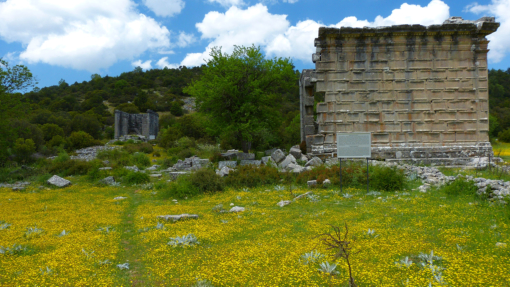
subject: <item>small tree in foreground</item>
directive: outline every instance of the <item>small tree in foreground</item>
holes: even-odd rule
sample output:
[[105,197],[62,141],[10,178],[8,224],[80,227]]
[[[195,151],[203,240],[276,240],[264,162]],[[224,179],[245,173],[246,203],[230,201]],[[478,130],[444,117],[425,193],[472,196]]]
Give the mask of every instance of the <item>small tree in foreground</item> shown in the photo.
[[319,235],[321,237],[321,241],[326,245],[328,250],[331,250],[335,252],[334,257],[335,260],[339,258],[344,258],[347,262],[349,274],[349,286],[353,287],[357,286],[354,281],[350,260],[350,256],[358,253],[361,251],[353,252],[352,244],[356,238],[354,237],[348,242],[348,230],[347,223],[345,223],[345,234],[342,239],[341,232],[340,228],[336,226],[330,225],[334,230],[334,234],[326,233]]

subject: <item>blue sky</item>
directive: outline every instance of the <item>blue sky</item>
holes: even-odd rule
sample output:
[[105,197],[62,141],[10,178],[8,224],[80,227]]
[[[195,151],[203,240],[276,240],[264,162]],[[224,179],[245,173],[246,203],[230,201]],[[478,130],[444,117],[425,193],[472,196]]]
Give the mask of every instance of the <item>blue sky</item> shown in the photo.
[[297,69],[314,68],[310,55],[314,52],[313,40],[320,26],[340,27],[387,26],[397,24],[439,24],[451,16],[460,16],[466,19],[475,20],[483,16],[495,16],[502,27],[490,37],[489,67],[506,70],[510,65],[510,19],[510,0],[407,0],[261,0],[72,0],[0,0],[0,57],[12,64],[25,64],[38,79],[40,88],[57,84],[61,78],[70,84],[89,80],[92,73],[115,76],[140,66],[144,69],[199,65],[207,59],[211,47],[222,46],[224,51],[231,52],[234,44],[247,46],[253,44],[260,46],[267,57],[291,57]]

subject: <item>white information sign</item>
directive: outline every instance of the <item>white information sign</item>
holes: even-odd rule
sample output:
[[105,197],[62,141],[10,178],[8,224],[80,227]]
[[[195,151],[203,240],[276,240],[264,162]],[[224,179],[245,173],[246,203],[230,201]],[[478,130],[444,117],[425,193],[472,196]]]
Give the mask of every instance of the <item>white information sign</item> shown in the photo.
[[337,158],[371,158],[371,132],[355,132],[353,133],[337,133]]

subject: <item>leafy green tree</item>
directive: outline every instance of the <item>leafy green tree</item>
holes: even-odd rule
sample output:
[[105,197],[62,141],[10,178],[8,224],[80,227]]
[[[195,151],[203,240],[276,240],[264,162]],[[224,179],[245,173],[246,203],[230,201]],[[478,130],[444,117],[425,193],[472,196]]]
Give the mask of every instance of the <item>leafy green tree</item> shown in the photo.
[[34,141],[32,139],[28,139],[18,138],[15,143],[14,146],[14,151],[16,155],[17,160],[24,163],[29,161],[30,160],[30,156],[35,152],[36,148]]
[[22,91],[27,89],[27,88],[35,86],[37,82],[28,68],[22,65],[17,65],[13,67],[9,67],[8,62],[0,58],[0,94],[5,93],[12,93],[16,91]]
[[64,131],[62,128],[55,124],[48,123],[43,125],[42,124],[41,130],[42,130],[45,141],[49,141],[54,137],[58,135],[62,137],[64,136]]
[[121,104],[116,107],[117,110],[123,111],[127,113],[135,114],[140,113],[140,111],[137,106],[131,103],[123,103],[125,104]]
[[96,143],[93,137],[87,133],[83,131],[76,131],[78,132],[74,132],[68,137],[67,142],[68,143],[70,148],[73,149],[79,149],[87,147],[92,146]]
[[250,148],[255,134],[259,134],[264,129],[274,132],[278,129],[281,115],[279,109],[281,104],[278,91],[296,84],[298,80],[291,60],[279,58],[265,59],[259,48],[254,46],[249,47],[235,46],[234,51],[229,55],[222,52],[220,48],[212,48],[210,55],[212,59],[207,62],[200,79],[194,81],[182,90],[186,93],[195,97],[198,110],[210,116],[211,123],[208,132],[216,136],[223,134],[232,134],[236,140],[237,147],[241,147],[246,153]]

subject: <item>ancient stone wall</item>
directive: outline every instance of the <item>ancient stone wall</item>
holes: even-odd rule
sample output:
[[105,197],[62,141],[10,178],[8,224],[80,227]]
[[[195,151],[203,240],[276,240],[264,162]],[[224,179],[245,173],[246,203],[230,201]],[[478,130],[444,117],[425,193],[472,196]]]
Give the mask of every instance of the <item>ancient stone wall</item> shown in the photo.
[[115,112],[115,138],[117,139],[125,135],[131,134],[131,133],[145,136],[148,140],[156,138],[159,130],[159,115],[155,112],[151,110],[147,110],[147,114],[131,114],[117,110]]
[[[485,156],[493,152],[488,139],[488,86],[487,49],[488,41],[485,36],[495,31],[499,26],[493,18],[485,17],[475,21],[467,21],[454,16],[443,24],[425,27],[420,25],[403,25],[373,28],[319,28],[319,37],[314,40],[318,52],[312,55],[317,69],[303,71],[300,82],[301,102],[301,138],[306,141],[308,152],[323,156],[333,156],[336,151],[336,132],[372,132],[372,152],[375,157],[390,159],[456,159],[474,156]],[[314,97],[321,94],[325,100],[316,104],[316,120],[314,120]]]

